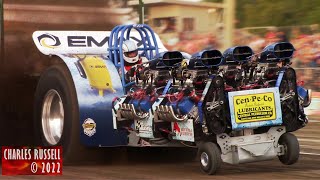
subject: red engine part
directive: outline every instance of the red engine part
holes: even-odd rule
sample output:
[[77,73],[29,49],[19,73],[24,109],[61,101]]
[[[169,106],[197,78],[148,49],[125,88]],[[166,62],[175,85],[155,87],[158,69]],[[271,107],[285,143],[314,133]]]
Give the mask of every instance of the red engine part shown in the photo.
[[190,95],[191,100],[192,100],[196,103],[198,103],[200,101],[201,97],[200,95],[197,95],[196,91],[192,91]]
[[225,87],[225,91],[228,92],[235,91],[235,89],[233,87],[226,84]]
[[170,103],[180,101],[184,96],[184,92],[182,91],[176,94],[166,94],[166,96],[168,99]]
[[192,91],[188,94],[184,94],[186,93],[183,91],[180,92],[176,94],[167,94],[166,96],[168,99],[170,103],[179,101],[183,99],[183,97],[188,96],[192,99],[191,100],[195,102],[196,103],[198,103],[200,101],[201,97],[201,95],[197,95],[200,93],[198,93],[194,90]]
[[142,99],[146,96],[146,93],[144,89],[139,89],[130,94],[131,97],[135,99],[141,100]]
[[140,100],[147,98],[145,97],[147,96],[151,97],[150,100],[152,102],[154,102],[157,98],[157,96],[155,90],[154,90],[149,94],[148,95],[145,89],[139,89],[137,90],[130,94],[130,95],[133,99]]
[[301,80],[302,81],[297,81],[297,86],[304,86],[305,82]]
[[248,84],[250,85],[245,85],[240,87],[241,90],[247,90],[261,88],[261,85],[257,84]]

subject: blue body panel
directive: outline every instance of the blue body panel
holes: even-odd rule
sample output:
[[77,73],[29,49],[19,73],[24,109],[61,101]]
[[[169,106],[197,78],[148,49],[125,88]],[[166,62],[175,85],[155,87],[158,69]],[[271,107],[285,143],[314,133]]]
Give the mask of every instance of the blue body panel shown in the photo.
[[[98,91],[90,86],[88,79],[81,77],[81,76],[75,64],[79,59],[70,55],[61,55],[60,57],[64,60],[72,76],[76,90],[79,107],[80,135],[80,140],[83,145],[88,146],[116,146],[127,145],[127,136],[126,131],[122,130],[115,130],[113,127],[112,106],[112,102],[115,97],[120,97],[124,95],[122,86],[120,78],[116,69],[113,63],[105,57],[101,56],[99,57],[103,59],[107,69],[112,76],[112,82],[113,88],[116,92],[105,90],[103,96],[99,96]],[[88,118],[92,119],[96,124],[96,132],[91,136],[86,135],[84,132],[83,123]]]

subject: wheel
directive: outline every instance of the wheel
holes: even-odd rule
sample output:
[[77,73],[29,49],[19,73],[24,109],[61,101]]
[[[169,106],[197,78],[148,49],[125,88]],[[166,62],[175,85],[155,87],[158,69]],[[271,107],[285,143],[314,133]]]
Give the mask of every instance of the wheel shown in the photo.
[[217,145],[215,143],[209,142],[205,142],[201,144],[200,143],[198,155],[199,156],[200,168],[203,172],[209,175],[211,175],[215,174],[220,167],[221,165],[222,160],[221,159],[221,152]]
[[38,83],[35,95],[34,112],[34,132],[36,144],[43,146],[63,146],[63,156],[65,162],[72,162],[80,159],[79,154],[84,147],[80,147],[80,138],[79,111],[75,88],[73,82],[71,75],[67,67],[63,64],[58,64],[49,68],[42,74]]
[[300,150],[299,143],[295,135],[294,135],[290,133],[286,133],[282,135],[279,140],[279,145],[283,145],[284,147],[284,155],[282,155],[278,156],[279,160],[284,164],[286,165],[290,165],[295,163],[298,161],[299,157]]

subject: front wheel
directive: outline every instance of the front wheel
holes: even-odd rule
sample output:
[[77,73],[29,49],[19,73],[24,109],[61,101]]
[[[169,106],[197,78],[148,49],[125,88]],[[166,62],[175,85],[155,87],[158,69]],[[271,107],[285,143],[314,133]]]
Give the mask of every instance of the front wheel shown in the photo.
[[216,144],[212,142],[205,142],[201,144],[200,144],[199,148],[199,152],[198,152],[200,164],[200,169],[205,173],[209,175],[212,175],[216,173],[220,167],[221,165],[222,160],[221,159],[221,152],[217,145],[218,144]]
[[284,147],[284,154],[279,156],[278,157],[281,162],[286,165],[291,165],[297,162],[299,158],[300,150],[299,143],[295,135],[294,135],[290,133],[286,133],[282,135],[279,140],[279,145],[283,145]]

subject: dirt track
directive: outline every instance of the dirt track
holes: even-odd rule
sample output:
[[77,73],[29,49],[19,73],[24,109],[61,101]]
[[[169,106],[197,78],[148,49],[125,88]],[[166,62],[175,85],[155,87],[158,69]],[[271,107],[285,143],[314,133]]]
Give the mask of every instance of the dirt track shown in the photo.
[[[69,166],[64,168],[63,172],[63,176],[57,177],[45,177],[46,179],[216,179],[214,178],[223,179],[255,179],[259,178],[264,179],[319,179],[320,175],[320,156],[316,157],[307,155],[303,155],[297,165],[287,166],[282,165],[278,160],[242,165],[228,165],[224,164],[216,176],[208,176],[201,173],[196,162],[182,163],[153,163],[149,164],[145,162],[136,164],[132,163],[129,165],[103,165]],[[19,176],[17,177],[0,177],[0,179],[14,179],[18,178],[25,179],[43,179],[44,177],[38,176]]]
[[[63,169],[63,176],[45,177],[47,179],[213,179],[217,178],[230,179],[255,179],[259,178],[264,179],[320,179],[320,135],[319,131],[320,125],[320,121],[311,121],[307,127],[295,133],[299,137],[301,146],[301,154],[299,162],[294,165],[288,166],[283,165],[277,160],[237,165],[233,165],[223,164],[217,175],[213,176],[208,176],[201,173],[197,162],[191,160],[192,153],[189,153],[189,157],[183,158],[178,154],[155,151],[150,152],[145,150],[130,152],[129,155],[133,156],[126,162],[103,162],[98,164],[94,163],[86,163],[81,165],[71,166],[65,166]],[[43,176],[27,176],[5,177],[1,176],[0,179],[43,179]],[[119,154],[113,154],[123,161],[124,158]]]

